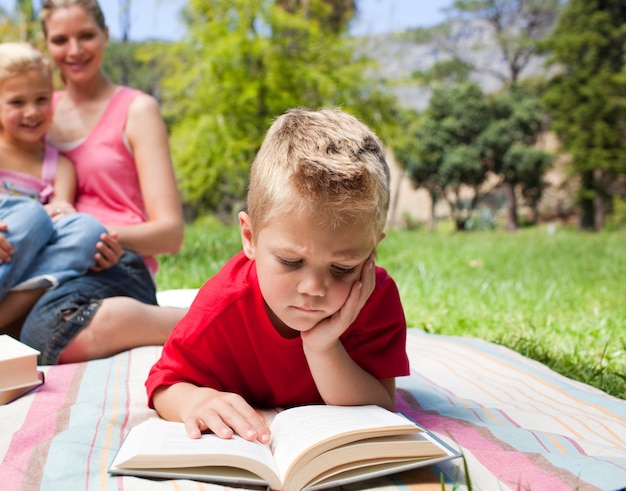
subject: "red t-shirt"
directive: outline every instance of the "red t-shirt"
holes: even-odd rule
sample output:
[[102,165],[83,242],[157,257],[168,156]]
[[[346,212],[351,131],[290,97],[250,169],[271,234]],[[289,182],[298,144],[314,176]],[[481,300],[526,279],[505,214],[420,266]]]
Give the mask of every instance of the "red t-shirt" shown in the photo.
[[[152,368],[146,382],[149,404],[153,408],[152,397],[157,388],[183,382],[239,394],[250,404],[257,407],[284,407],[324,403],[314,382],[304,354],[301,338],[285,339],[274,328],[265,309],[257,278],[255,263],[240,252],[228,262],[217,275],[208,280],[200,290],[189,311],[175,328],[165,345],[160,359]],[[394,282],[384,269],[376,267],[376,287],[355,321],[342,336],[341,340],[352,359],[361,367],[379,379],[409,375],[409,365],[406,353],[406,323],[397,288]]]

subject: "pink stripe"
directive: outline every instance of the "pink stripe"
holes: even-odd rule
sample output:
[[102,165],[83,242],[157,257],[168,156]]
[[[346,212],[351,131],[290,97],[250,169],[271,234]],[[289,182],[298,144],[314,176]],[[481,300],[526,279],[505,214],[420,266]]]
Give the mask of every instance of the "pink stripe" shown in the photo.
[[[419,413],[418,423],[430,430],[448,436],[453,435],[453,440],[461,447],[470,449],[475,458],[488,468],[491,473],[512,489],[549,489],[553,491],[571,491],[571,487],[565,483],[554,474],[543,470],[525,456],[526,455],[511,448],[504,448],[485,438],[473,428],[458,423],[451,418],[425,413]],[[408,414],[415,413],[415,408],[402,398],[398,397],[397,410]]]
[[104,388],[104,397],[102,401],[100,414],[96,422],[93,436],[89,446],[89,449],[86,461],[85,478],[85,489],[89,489],[91,466],[92,468],[91,462],[95,443],[97,440],[98,433],[103,415],[107,408],[107,402],[109,391],[108,389],[110,384],[111,372],[111,364],[113,360],[117,359],[117,357],[109,359],[109,366],[106,384]]
[[45,459],[40,460],[42,469],[27,469],[32,454],[40,446],[49,444],[54,435],[59,431],[56,427],[57,413],[66,403],[66,397],[79,364],[70,364],[53,366],[47,371],[45,384],[34,393],[34,397],[22,426],[13,436],[8,450],[3,461],[0,465],[0,474],[2,478],[2,484],[5,489],[20,489],[27,472],[31,474],[43,475],[43,468]]

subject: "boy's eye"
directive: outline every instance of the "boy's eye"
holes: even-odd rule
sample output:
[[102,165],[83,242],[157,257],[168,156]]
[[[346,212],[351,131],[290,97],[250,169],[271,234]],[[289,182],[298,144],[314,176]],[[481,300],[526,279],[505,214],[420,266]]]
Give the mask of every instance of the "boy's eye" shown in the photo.
[[356,267],[349,268],[345,268],[338,266],[331,266],[331,271],[337,276],[350,274],[354,272],[356,269]]
[[278,260],[282,265],[293,268],[298,267],[302,264],[302,260],[288,260],[284,258],[278,257]]

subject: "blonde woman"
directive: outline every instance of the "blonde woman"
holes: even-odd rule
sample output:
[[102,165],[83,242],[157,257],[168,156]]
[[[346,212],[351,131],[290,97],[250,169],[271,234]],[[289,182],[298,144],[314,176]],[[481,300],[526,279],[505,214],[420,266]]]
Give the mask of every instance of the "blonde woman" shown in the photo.
[[[102,65],[109,34],[101,8],[96,0],[44,0],[40,15],[48,51],[60,72],[66,90],[54,94],[54,117],[47,141],[74,162],[78,183],[75,207],[79,211],[91,214],[101,221],[123,249],[119,262],[108,269],[89,273],[42,295],[23,324],[21,340],[41,351],[40,363],[50,364],[79,361],[108,356],[137,346],[163,344],[176,323],[185,314],[184,310],[157,306],[154,278],[157,268],[156,254],[177,253],[182,245],[184,227],[181,204],[172,165],[166,129],[156,101],[146,94],[113,83],[103,74]],[[117,260],[117,254],[103,254],[101,266],[106,267]]]

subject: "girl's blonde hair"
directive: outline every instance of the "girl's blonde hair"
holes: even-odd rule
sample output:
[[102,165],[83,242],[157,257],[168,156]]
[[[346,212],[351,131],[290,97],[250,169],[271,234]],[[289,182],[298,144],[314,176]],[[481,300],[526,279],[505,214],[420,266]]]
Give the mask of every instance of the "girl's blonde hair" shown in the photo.
[[52,72],[48,61],[42,53],[26,42],[6,42],[0,44],[0,85],[9,79],[27,72],[31,70],[40,70],[43,76],[49,79],[52,85]]
[[58,9],[67,8],[77,5],[85,9],[86,12],[92,15],[98,26],[101,30],[105,31],[107,27],[104,15],[100,6],[97,0],[44,0],[42,7],[39,13],[39,19],[41,19],[44,36],[47,37],[46,22],[53,13]]
[[390,199],[390,175],[382,144],[378,138],[369,128],[354,117],[338,109],[324,109],[315,111],[304,108],[298,108],[289,111],[276,119],[270,128],[251,167],[247,206],[255,236],[270,219],[287,214],[307,214],[334,228],[344,225],[357,225],[376,245],[384,228]]

